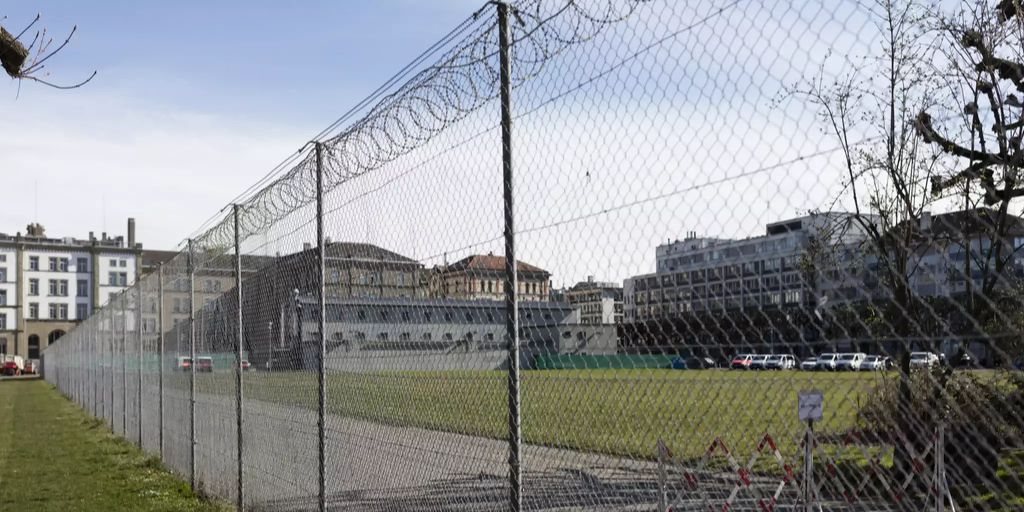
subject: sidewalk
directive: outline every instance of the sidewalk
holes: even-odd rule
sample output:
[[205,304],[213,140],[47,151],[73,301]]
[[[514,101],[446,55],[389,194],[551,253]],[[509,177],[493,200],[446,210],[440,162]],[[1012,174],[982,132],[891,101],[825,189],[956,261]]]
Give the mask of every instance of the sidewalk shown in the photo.
[[101,421],[92,419],[42,380],[11,380],[0,381],[0,510],[65,511],[184,511],[209,512],[229,509],[220,504],[202,501],[189,491],[187,484],[164,470],[158,461],[110,434]]

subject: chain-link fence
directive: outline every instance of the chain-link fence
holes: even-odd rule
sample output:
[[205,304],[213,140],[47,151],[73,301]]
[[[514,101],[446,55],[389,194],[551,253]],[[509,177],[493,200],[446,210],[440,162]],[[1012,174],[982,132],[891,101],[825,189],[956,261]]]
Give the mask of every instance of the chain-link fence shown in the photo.
[[485,5],[196,232],[185,248],[45,351],[44,374],[66,394],[204,491],[254,510],[1018,510],[1024,502],[1024,394],[1021,279],[1024,275],[1023,175],[1024,20],[1017,0],[948,5],[902,0],[781,2],[596,0],[527,0]]

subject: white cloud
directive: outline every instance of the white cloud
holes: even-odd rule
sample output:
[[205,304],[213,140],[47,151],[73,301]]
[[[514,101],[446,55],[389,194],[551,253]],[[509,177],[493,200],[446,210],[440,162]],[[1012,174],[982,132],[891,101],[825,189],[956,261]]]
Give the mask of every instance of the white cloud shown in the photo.
[[[139,241],[149,248],[170,249],[235,196],[268,171],[303,140],[300,130],[232,119],[99,93],[85,88],[67,92],[25,91],[40,85],[25,82],[20,99],[7,98],[0,130],[0,167],[5,205],[0,210],[0,230],[13,234],[35,219],[46,226],[48,236],[84,236],[90,231],[124,234],[127,216],[137,217]],[[34,191],[38,186],[38,218]]]

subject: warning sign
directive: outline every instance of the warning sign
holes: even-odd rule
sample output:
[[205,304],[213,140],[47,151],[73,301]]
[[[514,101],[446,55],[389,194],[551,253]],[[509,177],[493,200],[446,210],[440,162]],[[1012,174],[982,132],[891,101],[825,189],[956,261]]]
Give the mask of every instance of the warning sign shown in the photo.
[[820,421],[823,417],[823,393],[818,390],[801,390],[798,395],[798,412],[800,421]]

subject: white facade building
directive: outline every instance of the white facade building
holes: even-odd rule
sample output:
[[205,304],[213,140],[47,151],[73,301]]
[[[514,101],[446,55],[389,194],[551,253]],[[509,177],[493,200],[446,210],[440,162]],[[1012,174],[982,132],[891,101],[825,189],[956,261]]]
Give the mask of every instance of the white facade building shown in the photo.
[[48,238],[40,224],[28,225],[27,234],[0,235],[0,353],[16,354],[29,358],[38,358],[42,350],[65,333],[79,321],[91,315],[94,309],[107,302],[113,294],[120,293],[135,282],[142,247],[134,241],[134,219],[129,219],[127,243],[123,236],[109,237],[104,232],[99,239],[90,233],[88,239],[64,238]]

